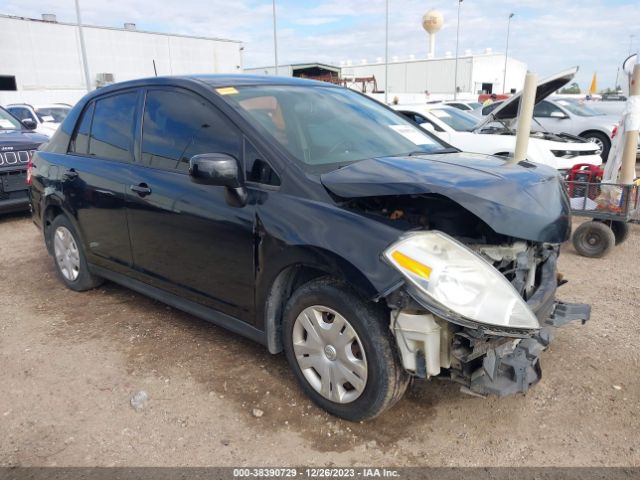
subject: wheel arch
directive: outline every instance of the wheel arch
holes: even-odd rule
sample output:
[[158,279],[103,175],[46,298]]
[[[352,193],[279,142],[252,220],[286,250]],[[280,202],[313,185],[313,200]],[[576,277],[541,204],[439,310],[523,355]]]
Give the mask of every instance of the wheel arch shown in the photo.
[[73,226],[83,243],[84,241],[81,231],[74,215],[71,214],[64,206],[64,202],[55,195],[50,195],[46,198],[46,202],[42,212],[42,231],[47,250],[51,255],[52,251],[52,246],[49,240],[48,229],[55,218],[60,215],[64,215],[70,222]]
[[306,283],[318,277],[329,276],[342,280],[352,288],[365,299],[373,299],[378,292],[364,274],[360,271],[349,261],[330,251],[311,247],[291,247],[295,251],[285,252],[283,256],[291,261],[280,265],[262,294],[262,299],[258,299],[259,311],[263,311],[263,326],[269,352],[275,354],[283,350],[281,325],[284,310],[287,301],[295,290]]
[[611,143],[611,139],[609,134],[605,131],[597,129],[589,129],[582,132],[577,136],[585,138],[584,137],[589,135],[590,134],[598,134],[604,136],[609,143],[610,145]]

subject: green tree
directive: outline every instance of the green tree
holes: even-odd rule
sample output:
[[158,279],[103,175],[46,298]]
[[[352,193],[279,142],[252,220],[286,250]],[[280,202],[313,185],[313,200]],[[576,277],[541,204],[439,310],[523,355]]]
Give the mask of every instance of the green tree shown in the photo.
[[564,94],[577,94],[581,93],[581,91],[579,86],[576,82],[572,82],[569,86],[562,89],[561,89],[559,93]]

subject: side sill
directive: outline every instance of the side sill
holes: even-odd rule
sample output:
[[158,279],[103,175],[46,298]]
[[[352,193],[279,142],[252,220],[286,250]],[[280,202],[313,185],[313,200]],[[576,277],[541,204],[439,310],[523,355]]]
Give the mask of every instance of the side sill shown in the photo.
[[94,274],[176,308],[198,317],[230,331],[243,336],[263,345],[267,346],[267,339],[264,332],[234,317],[185,299],[161,289],[149,285],[108,269],[94,265],[89,265],[89,270]]

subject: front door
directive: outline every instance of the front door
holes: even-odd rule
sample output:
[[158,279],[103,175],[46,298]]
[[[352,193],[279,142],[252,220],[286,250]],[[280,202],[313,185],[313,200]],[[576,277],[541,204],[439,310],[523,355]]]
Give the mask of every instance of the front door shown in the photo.
[[129,90],[98,98],[86,106],[70,143],[69,155],[60,156],[59,171],[65,198],[77,220],[84,241],[89,262],[125,273],[132,263],[131,248],[127,226],[125,202],[125,185],[129,184],[130,168],[133,152],[136,111],[140,91]]
[[555,133],[573,133],[572,121],[568,114],[552,103],[543,100],[534,107],[533,115],[535,120],[532,125],[532,130],[537,131],[541,130],[540,126],[547,131]]
[[153,285],[247,321],[253,318],[254,272],[253,240],[255,209],[251,204],[241,207],[230,206],[225,199],[225,187],[195,184],[188,173],[188,161],[193,155],[205,153],[225,153],[239,160],[241,155],[241,134],[230,121],[205,99],[182,89],[151,88],[146,91],[138,162],[132,167],[132,178],[127,191],[128,217],[135,269],[140,278]]

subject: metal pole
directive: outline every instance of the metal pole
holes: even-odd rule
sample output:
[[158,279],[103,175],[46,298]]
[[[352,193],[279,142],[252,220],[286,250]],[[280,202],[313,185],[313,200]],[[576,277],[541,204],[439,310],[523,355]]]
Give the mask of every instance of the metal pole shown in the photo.
[[79,0],[75,0],[75,4],[79,34],[83,67],[87,92],[91,91],[91,85],[85,45],[82,27],[81,15],[80,13]]
[[523,91],[521,96],[517,122],[516,140],[513,163],[517,163],[527,159],[528,146],[530,135],[537,84],[537,77],[535,73],[527,72],[524,85]]
[[630,128],[625,130],[624,144],[622,156],[622,164],[620,174],[620,183],[625,184],[631,184],[636,176],[635,173],[636,155],[639,136],[640,134],[637,125],[629,125],[637,122],[630,121],[630,117],[635,114],[634,109],[632,106],[634,101],[640,99],[640,64],[635,64],[631,79],[629,95],[627,102],[627,108],[633,111],[625,116],[625,127],[629,126]]
[[455,64],[454,73],[454,100],[458,99],[457,98],[457,78],[458,62],[459,40],[460,18],[460,10],[461,4],[463,0],[459,0],[458,4],[457,21],[456,44]]
[[508,51],[509,45],[510,23],[511,20],[514,15],[514,13],[510,13],[509,17],[508,18],[508,24],[506,41],[505,58],[504,67],[503,88],[503,94],[506,93],[506,81],[507,65]]
[[274,47],[275,69],[275,76],[279,75],[278,53],[277,40],[277,33],[276,14],[276,7],[275,0],[272,1],[273,11],[273,27]]
[[389,0],[386,0],[385,26],[385,73],[384,71],[385,83],[384,98],[385,104],[388,104],[388,92],[389,88],[388,81],[388,41],[389,19]]

